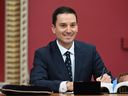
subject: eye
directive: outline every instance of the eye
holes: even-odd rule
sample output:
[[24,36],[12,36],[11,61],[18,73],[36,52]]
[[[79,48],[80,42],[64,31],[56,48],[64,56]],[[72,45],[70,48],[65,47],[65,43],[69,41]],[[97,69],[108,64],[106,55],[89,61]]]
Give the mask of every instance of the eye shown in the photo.
[[60,27],[64,28],[68,26],[67,25],[63,23],[61,25],[60,23]]
[[78,24],[77,23],[73,23],[69,26],[74,27]]

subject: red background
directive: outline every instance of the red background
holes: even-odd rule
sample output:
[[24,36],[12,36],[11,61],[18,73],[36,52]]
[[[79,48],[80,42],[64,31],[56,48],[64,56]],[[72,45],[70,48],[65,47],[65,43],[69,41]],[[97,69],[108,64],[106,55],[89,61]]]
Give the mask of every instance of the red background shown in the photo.
[[[60,6],[69,6],[75,9],[78,15],[79,23],[79,30],[78,34],[77,39],[80,40],[96,45],[97,49],[101,56],[104,62],[108,68],[112,72],[114,76],[118,76],[118,74],[124,72],[128,72],[128,51],[121,48],[121,38],[123,37],[128,38],[128,0],[29,0],[29,31],[28,35],[29,39],[28,45],[29,44],[28,50],[29,54],[29,71],[32,67],[32,64],[34,52],[36,49],[45,45],[50,41],[55,39],[55,37],[52,32],[51,29],[51,16],[54,9]],[[2,15],[0,15],[0,25],[2,25],[2,27],[0,27],[0,39],[2,43],[0,45],[1,45],[0,50],[0,78],[1,82],[3,80],[4,64],[4,60],[3,56],[4,52],[4,27],[3,29],[4,23],[3,19],[4,17],[4,11],[2,11]],[[0,1],[0,10],[2,9],[3,10],[4,9],[3,4],[1,4],[3,0]]]
[[5,18],[4,13],[5,15],[5,10],[4,12],[5,8],[4,4],[5,0],[0,0],[0,81],[4,81],[4,32],[5,28],[4,30],[5,23],[4,22]]

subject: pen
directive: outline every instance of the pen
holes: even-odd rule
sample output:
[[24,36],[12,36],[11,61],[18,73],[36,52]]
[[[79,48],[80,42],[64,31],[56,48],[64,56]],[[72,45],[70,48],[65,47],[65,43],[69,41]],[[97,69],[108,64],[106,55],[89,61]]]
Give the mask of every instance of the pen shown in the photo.
[[106,70],[105,66],[102,71],[101,78],[99,79],[102,79],[105,72],[105,68]]

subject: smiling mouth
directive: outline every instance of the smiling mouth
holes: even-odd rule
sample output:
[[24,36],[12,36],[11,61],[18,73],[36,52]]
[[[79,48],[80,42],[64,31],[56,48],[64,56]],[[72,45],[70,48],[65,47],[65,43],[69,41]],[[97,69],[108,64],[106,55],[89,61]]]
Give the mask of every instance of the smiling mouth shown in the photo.
[[72,34],[66,34],[63,36],[68,37],[72,37],[74,35]]
[[69,39],[73,37],[71,36],[67,35],[69,36],[65,36],[65,38]]

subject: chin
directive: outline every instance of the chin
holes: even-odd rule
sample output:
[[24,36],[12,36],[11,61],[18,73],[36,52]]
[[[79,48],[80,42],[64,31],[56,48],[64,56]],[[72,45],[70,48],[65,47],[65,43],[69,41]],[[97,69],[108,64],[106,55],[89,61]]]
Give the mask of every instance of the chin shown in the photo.
[[65,42],[66,44],[70,44],[74,41],[72,40],[66,40]]

